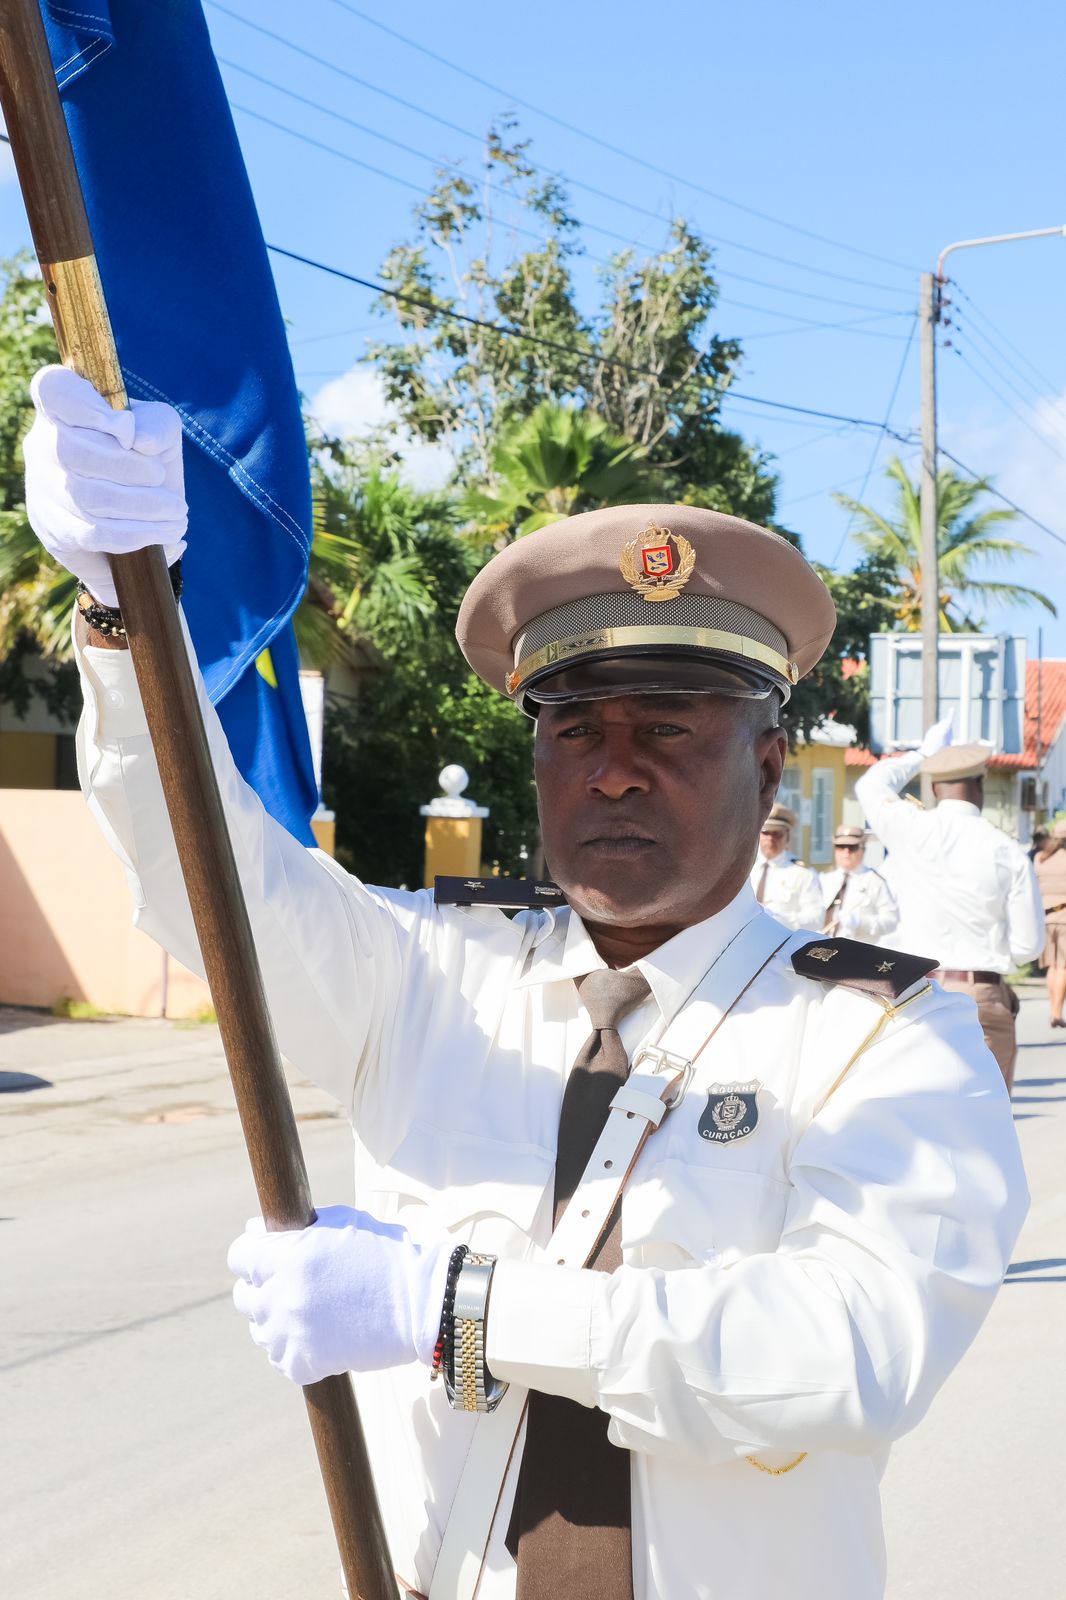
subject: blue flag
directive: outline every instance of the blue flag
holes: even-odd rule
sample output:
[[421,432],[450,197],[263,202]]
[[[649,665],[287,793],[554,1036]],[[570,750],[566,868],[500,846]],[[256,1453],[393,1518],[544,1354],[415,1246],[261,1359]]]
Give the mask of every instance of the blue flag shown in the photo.
[[306,844],[314,843],[309,823],[317,798],[291,619],[305,589],[311,530],[309,470],[298,396],[279,305],[244,164],[199,0],[98,0],[84,9],[44,0],[45,20],[127,389],[132,398],[168,401],[181,413],[185,438],[185,477],[190,516],[183,604],[205,679],[239,768],[273,815]]

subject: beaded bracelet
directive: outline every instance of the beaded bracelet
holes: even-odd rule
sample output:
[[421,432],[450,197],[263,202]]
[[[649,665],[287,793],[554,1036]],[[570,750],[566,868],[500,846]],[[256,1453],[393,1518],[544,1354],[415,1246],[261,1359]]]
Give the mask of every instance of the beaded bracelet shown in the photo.
[[[78,610],[89,628],[107,637],[126,637],[126,632],[119,608],[106,606],[99,602],[82,581],[78,583],[76,598]],[[180,558],[168,568],[175,601],[180,600],[183,590]]]
[[441,1319],[431,1365],[431,1380],[440,1376],[446,1355],[450,1356],[451,1352],[448,1348],[454,1335],[453,1311],[456,1289],[463,1262],[468,1252],[468,1246],[461,1244],[454,1249],[450,1258],[444,1295]]

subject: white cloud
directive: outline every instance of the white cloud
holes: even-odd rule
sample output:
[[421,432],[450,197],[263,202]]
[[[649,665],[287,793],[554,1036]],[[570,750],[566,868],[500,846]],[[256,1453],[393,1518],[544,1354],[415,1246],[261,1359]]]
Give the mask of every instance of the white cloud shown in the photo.
[[[975,472],[992,478],[997,489],[1015,501],[1030,514],[1066,537],[1066,394],[1042,398],[1027,413],[1028,426],[1014,416],[1001,422],[986,415],[971,416],[965,423],[941,425],[941,445],[961,458]],[[1046,549],[1046,537],[1019,521],[1016,536]]]
[[[1012,416],[999,420],[1001,413],[973,412],[963,422],[942,421],[939,443],[975,473],[992,478],[995,488],[1053,531],[1066,539],[1066,393],[1041,399],[1023,413],[1025,421]],[[1058,606],[1060,617],[1057,622],[1041,609],[988,605],[988,623],[992,629],[1025,632],[1034,646],[1038,623],[1043,627],[1046,652],[1066,655],[1066,550],[1029,522],[1020,518],[1004,532],[1029,546],[1034,554],[1006,565],[989,567],[983,575],[1024,584],[1046,593]]]
[[358,364],[339,377],[328,381],[312,398],[310,411],[324,431],[343,438],[364,438],[377,430],[385,430],[389,444],[400,455],[402,475],[418,490],[438,489],[446,482],[454,467],[454,456],[445,446],[415,440],[399,422],[396,407],[386,400],[381,378],[369,367]]

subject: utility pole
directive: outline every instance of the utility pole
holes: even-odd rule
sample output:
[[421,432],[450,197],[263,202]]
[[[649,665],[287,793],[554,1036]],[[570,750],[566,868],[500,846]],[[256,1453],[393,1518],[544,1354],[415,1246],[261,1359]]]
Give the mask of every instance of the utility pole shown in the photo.
[[[921,333],[921,476],[920,480],[922,664],[922,725],[926,730],[939,718],[938,677],[939,603],[937,468],[936,353],[935,335],[939,311],[940,284],[931,272],[922,273],[919,316]],[[932,799],[931,779],[922,776],[922,801],[928,806]]]
[[[940,317],[947,255],[960,249],[1055,236],[1066,237],[1066,225],[963,240],[948,245],[939,255],[936,272],[920,274],[921,378],[922,393],[920,506],[922,581],[921,605],[922,623],[922,711],[924,728],[928,729],[939,717],[938,666],[939,616],[939,579],[937,533],[938,512],[937,489],[936,327]],[[929,805],[932,799],[932,782],[922,777],[922,803]]]

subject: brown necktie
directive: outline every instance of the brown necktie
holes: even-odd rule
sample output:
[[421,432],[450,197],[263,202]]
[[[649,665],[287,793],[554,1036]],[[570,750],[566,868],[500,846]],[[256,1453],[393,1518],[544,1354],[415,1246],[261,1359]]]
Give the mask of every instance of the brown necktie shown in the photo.
[[[517,1600],[632,1600],[630,1452],[608,1442],[608,1415],[566,1399],[531,1390],[528,1407],[526,1437],[507,1545],[517,1562]],[[576,981],[594,1030],[579,1053],[566,1084],[560,1116],[554,1197],[554,1226],[577,1187],[608,1116],[611,1098],[629,1073],[629,1062],[617,1030],[619,1022],[649,994],[647,983],[638,971],[618,972],[601,968]],[[621,1264],[620,1207],[616,1208],[588,1265],[609,1273]]]
[[764,903],[767,879],[770,868],[769,862],[764,862],[757,886],[756,891],[756,898],[759,903]]
[[823,927],[824,932],[835,932],[837,918],[841,911],[848,883],[848,876],[845,872],[842,876],[841,884],[827,907]]

